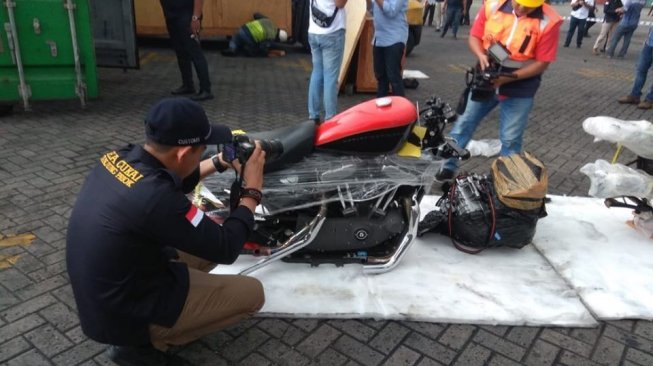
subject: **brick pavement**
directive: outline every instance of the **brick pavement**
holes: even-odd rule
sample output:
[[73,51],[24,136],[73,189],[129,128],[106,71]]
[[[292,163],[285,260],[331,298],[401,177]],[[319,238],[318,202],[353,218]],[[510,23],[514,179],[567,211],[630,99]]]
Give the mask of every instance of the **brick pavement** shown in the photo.
[[[166,48],[148,46],[141,49],[142,71],[99,70],[101,97],[82,110],[75,101],[33,103],[33,113],[18,112],[0,119],[0,234],[33,233],[37,238],[29,245],[0,248],[0,257],[19,256],[14,265],[0,271],[0,365],[111,365],[103,353],[104,346],[87,339],[80,329],[64,263],[66,221],[84,175],[104,151],[131,142],[142,142],[142,119],[148,107],[178,83],[173,54]],[[603,321],[597,328],[550,328],[444,324],[397,321],[255,318],[228,330],[211,335],[176,350],[195,365],[305,365],[309,364],[342,365],[653,365],[653,322],[640,320]],[[606,143],[594,143],[579,125],[585,117],[609,113],[627,119],[652,119],[652,112],[619,105],[613,101],[630,89],[633,68],[645,30],[639,29],[625,60],[610,60],[590,55],[590,38],[582,50],[560,48],[559,59],[545,75],[525,140],[525,146],[546,162],[550,170],[550,191],[555,194],[586,195],[590,181],[577,171],[584,164],[599,158],[610,159],[615,147]],[[306,95],[310,65],[309,55],[291,51],[286,57],[274,59],[227,59],[219,55],[214,44],[207,52],[217,99],[204,104],[210,116],[232,127],[260,130],[291,124],[306,118]],[[408,59],[408,68],[422,70],[432,77],[407,93],[409,98],[422,101],[434,93],[454,103],[463,87],[463,70],[474,62],[463,40],[439,39],[430,27],[425,29],[423,42]],[[479,130],[475,138],[494,138],[497,134],[493,116]],[[463,166],[465,170],[486,171],[488,159],[474,158]],[[342,95],[340,101],[342,109],[372,96],[367,95]]]

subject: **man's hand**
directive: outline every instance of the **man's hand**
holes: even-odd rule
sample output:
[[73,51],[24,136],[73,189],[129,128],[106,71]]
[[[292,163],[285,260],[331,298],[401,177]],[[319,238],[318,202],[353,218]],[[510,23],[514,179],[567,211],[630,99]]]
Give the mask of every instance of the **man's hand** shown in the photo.
[[201,23],[199,19],[195,19],[197,20],[191,20],[190,28],[192,33],[193,34],[197,37],[199,34],[201,27]]
[[468,46],[470,50],[473,54],[477,56],[481,70],[485,70],[490,65],[486,50],[483,47],[482,40],[474,36],[470,36],[468,39]]
[[[244,173],[242,171],[242,177],[247,188],[252,188],[261,191],[263,183],[263,171],[265,160],[265,153],[261,148],[259,143],[257,140],[255,148],[245,165]],[[242,197],[240,200],[239,205],[245,206],[253,213],[255,212],[258,202],[254,198],[248,197]],[[238,161],[234,161],[234,166],[237,170],[241,170],[241,167]]]
[[261,190],[263,185],[263,170],[265,162],[265,152],[261,149],[260,144],[257,140],[256,143],[256,147],[247,161],[245,167],[243,174],[243,179],[245,183],[248,188],[253,188]]
[[490,66],[489,58],[488,55],[484,54],[479,54],[478,57],[480,67],[483,71],[488,67]]

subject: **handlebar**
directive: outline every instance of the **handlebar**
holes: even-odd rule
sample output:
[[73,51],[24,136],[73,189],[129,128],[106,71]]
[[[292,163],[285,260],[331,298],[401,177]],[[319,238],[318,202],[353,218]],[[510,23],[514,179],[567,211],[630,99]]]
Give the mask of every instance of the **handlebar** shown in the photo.
[[609,208],[613,207],[624,208],[628,208],[633,209],[636,213],[647,212],[653,211],[653,206],[652,208],[646,200],[631,196],[627,196],[623,197],[626,198],[635,203],[631,204],[624,202],[617,201],[615,198],[608,198],[604,200],[605,206]]

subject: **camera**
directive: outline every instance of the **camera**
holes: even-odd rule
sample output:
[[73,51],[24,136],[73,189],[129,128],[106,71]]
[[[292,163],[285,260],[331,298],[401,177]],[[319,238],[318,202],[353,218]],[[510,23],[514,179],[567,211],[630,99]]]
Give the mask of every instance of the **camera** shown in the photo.
[[[250,157],[256,147],[255,140],[245,135],[235,135],[231,146],[228,144],[224,145],[222,152],[227,159],[232,157],[232,160],[238,159],[241,164],[245,163]],[[258,140],[262,150],[266,152],[266,160],[270,160],[278,158],[284,151],[281,141],[274,139],[263,139]]]
[[510,53],[501,43],[494,43],[488,48],[487,52],[489,60],[489,66],[482,70],[479,64],[467,71],[466,77],[466,81],[471,91],[471,99],[474,101],[483,101],[492,98],[495,93],[495,89],[491,83],[500,76],[512,76],[512,73],[501,73],[501,63],[510,57]]

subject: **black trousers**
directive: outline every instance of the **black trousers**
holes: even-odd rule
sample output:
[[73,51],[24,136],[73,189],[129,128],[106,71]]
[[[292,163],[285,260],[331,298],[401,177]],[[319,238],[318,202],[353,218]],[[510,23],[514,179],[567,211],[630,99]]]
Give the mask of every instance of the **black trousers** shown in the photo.
[[387,47],[373,46],[373,64],[375,76],[378,83],[376,97],[382,97],[390,95],[390,87],[392,87],[392,94],[396,96],[404,96],[404,89],[401,66],[401,62],[405,47],[404,43],[397,43]]
[[432,26],[435,8],[435,4],[432,5],[427,3],[425,6],[423,16],[423,25],[427,25],[427,17],[428,19],[428,26]]
[[164,9],[164,13],[167,27],[171,43],[176,54],[179,69],[181,74],[183,85],[188,86],[194,86],[192,71],[193,64],[199,81],[200,90],[210,92],[211,88],[207,61],[202,51],[199,41],[195,38],[191,38],[192,32],[190,28],[192,14],[192,10],[173,13]]

